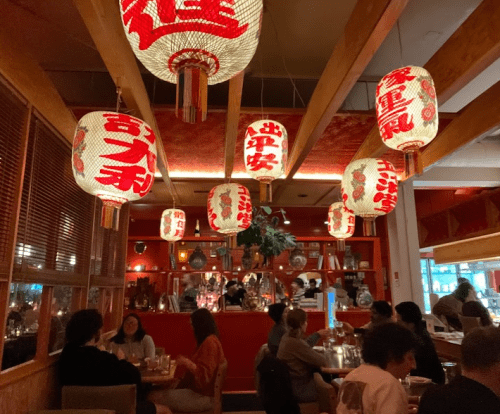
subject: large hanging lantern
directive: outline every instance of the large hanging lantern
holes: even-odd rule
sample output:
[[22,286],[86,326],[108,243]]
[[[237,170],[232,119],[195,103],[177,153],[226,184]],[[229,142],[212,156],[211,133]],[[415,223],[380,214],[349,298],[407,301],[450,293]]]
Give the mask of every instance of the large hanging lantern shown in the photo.
[[354,234],[355,226],[355,216],[352,211],[345,207],[344,202],[337,202],[330,205],[328,213],[328,230],[330,234],[337,239],[337,246],[339,251],[345,251],[345,240]]
[[[258,45],[263,5],[262,0],[229,0],[223,2],[219,0],[120,0],[120,9],[125,32],[135,54],[148,70],[159,78],[177,85],[177,105],[176,114],[187,123],[199,122],[206,119],[207,101],[207,84],[216,84],[228,80],[246,67],[252,58]],[[180,104],[184,109],[178,111]]]
[[160,236],[165,240],[170,242],[174,242],[180,240],[184,237],[186,218],[185,212],[183,210],[172,208],[174,209],[167,209],[163,211],[161,221]]
[[415,171],[419,174],[423,171],[419,156],[419,149],[428,144],[435,138],[438,130],[438,115],[436,94],[433,80],[428,71],[421,67],[407,66],[393,71],[382,78],[378,85],[376,92],[376,108],[378,124],[382,140],[389,148],[405,152],[405,172],[407,177],[411,176]]
[[153,184],[157,156],[155,135],[151,128],[142,120],[125,114],[104,111],[89,113],[82,117],[77,126],[73,143],[73,171],[76,182],[85,191],[100,198],[103,202],[102,227],[118,229],[118,215],[121,205],[126,202],[138,200],[148,194]]
[[248,127],[245,135],[244,150],[244,159],[247,173],[253,178],[261,182],[261,202],[271,202],[271,188],[270,183],[284,174],[286,166],[288,151],[288,145],[287,132],[283,125],[275,121],[269,120],[261,120],[253,123]]
[[364,218],[363,232],[365,236],[370,236],[375,234],[374,227],[374,219],[378,216],[387,214],[393,210],[397,202],[397,198],[398,184],[396,171],[391,163],[382,159],[364,158],[350,163],[345,169],[342,180],[343,201],[346,208],[350,210],[355,214]]
[[220,233],[233,236],[237,233],[246,229],[250,226],[252,218],[252,206],[249,192],[247,188],[241,185],[233,183],[219,185],[213,188],[208,195],[207,210],[208,208],[208,220],[212,229]]

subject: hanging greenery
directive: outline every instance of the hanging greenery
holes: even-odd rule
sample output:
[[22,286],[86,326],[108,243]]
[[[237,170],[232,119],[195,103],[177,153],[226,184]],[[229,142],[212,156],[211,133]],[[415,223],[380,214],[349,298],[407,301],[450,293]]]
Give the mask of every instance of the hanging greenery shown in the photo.
[[244,245],[249,248],[254,245],[259,246],[259,250],[261,254],[267,257],[274,256],[278,256],[287,248],[295,247],[296,243],[296,237],[290,233],[286,233],[281,231],[277,228],[280,222],[277,216],[270,217],[273,213],[270,207],[264,206],[259,208],[253,207],[253,218],[251,224],[246,230],[242,231],[237,234],[237,242],[238,246]]

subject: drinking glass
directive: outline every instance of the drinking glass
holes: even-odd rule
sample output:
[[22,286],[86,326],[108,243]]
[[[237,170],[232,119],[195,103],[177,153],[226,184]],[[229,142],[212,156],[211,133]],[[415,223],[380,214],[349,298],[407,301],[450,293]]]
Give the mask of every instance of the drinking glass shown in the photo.
[[342,340],[342,339],[345,335],[344,326],[343,328],[343,323],[339,321],[336,321],[335,324],[335,330],[337,339]]

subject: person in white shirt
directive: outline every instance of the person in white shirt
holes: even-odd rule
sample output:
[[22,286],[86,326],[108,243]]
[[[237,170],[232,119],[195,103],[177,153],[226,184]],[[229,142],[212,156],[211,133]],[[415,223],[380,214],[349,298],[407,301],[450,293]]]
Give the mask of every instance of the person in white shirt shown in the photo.
[[377,326],[367,331],[364,337],[362,352],[364,363],[346,376],[339,391],[337,414],[399,414],[416,413],[417,407],[408,405],[408,398],[404,388],[399,380],[405,378],[416,365],[414,355],[417,343],[413,333],[404,327],[392,323]]
[[300,303],[301,299],[303,299],[305,295],[304,285],[304,281],[300,278],[295,278],[291,285],[293,295],[292,298],[292,304],[294,308],[296,308],[300,307]]

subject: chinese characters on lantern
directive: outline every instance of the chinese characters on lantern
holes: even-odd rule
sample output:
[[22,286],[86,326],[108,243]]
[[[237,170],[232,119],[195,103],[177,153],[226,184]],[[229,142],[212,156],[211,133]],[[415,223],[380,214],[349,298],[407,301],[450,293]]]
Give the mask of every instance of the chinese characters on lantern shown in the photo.
[[186,217],[184,211],[177,209],[168,209],[163,212],[162,216],[160,234],[163,239],[173,242],[181,239],[184,237]]
[[377,161],[378,166],[377,170],[379,174],[376,186],[377,191],[373,197],[373,202],[381,204],[375,208],[376,211],[380,211],[386,214],[393,210],[397,202],[397,193],[398,189],[397,184],[397,174],[392,164],[379,158]]
[[268,183],[282,175],[284,172],[287,159],[288,148],[287,133],[283,125],[277,122],[270,120],[263,120],[255,122],[248,127],[245,136],[244,153],[244,157],[247,173],[253,178],[263,182]]
[[343,239],[351,237],[354,233],[355,217],[353,213],[346,209],[343,202],[338,202],[330,205],[328,215],[328,230],[330,234],[338,239]]

